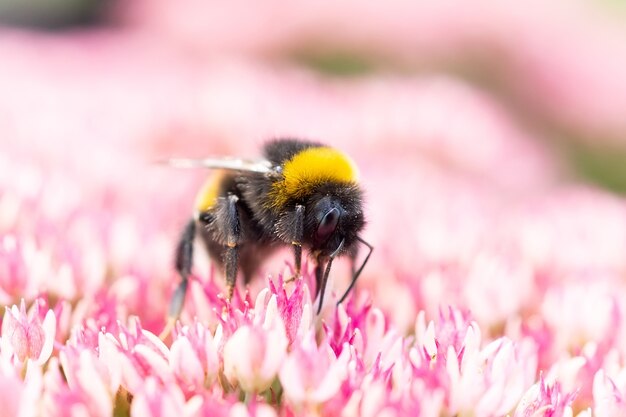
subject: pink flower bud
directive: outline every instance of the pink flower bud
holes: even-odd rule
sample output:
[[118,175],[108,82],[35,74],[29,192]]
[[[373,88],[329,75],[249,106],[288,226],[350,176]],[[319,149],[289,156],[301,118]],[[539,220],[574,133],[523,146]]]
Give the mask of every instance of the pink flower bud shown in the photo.
[[250,392],[261,392],[268,388],[278,373],[286,352],[288,341],[282,322],[278,317],[269,326],[252,325],[244,325],[235,332],[226,343],[224,350],[224,373],[231,382],[238,383],[243,390]]
[[191,343],[187,337],[183,336],[176,339],[172,344],[169,357],[169,364],[173,372],[183,380],[185,384],[199,387],[203,384],[205,377],[205,373],[200,359],[196,353]]
[[318,404],[327,401],[336,395],[348,374],[348,364],[350,360],[350,349],[345,346],[338,358],[329,345],[324,342],[319,348],[316,343],[312,332],[304,341],[291,352],[285,361],[280,371],[280,378],[284,391],[285,397],[292,403],[299,406],[303,405],[308,406]]
[[38,305],[36,302],[30,314],[27,315],[23,299],[19,308],[15,305],[10,309],[5,306],[5,312],[2,324],[2,338],[0,342],[0,350],[4,356],[13,354],[16,359],[20,362],[30,359],[37,364],[42,364],[46,362],[52,353],[56,329],[56,317],[51,309],[47,312],[42,323],[38,311]]
[[200,387],[205,383],[210,384],[214,382],[219,370],[219,366],[218,347],[213,337],[208,329],[199,323],[194,323],[193,325],[183,327],[172,344],[169,353],[169,359],[170,369],[187,384],[191,386]]

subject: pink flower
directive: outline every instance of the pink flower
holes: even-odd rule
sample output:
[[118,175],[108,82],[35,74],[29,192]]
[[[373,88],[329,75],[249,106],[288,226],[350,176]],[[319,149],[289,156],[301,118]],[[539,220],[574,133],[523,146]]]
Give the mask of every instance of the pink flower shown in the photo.
[[481,338],[480,328],[476,323],[472,321],[468,313],[455,308],[449,307],[447,310],[441,309],[439,313],[439,320],[426,323],[426,317],[425,312],[421,311],[418,315],[415,323],[416,345],[433,359],[446,358],[447,351],[451,347],[457,354],[462,352],[464,347],[469,343],[474,348],[480,346]]
[[43,414],[47,417],[61,417],[77,415],[87,415],[95,417],[108,417],[112,415],[114,393],[110,392],[106,383],[102,376],[102,366],[91,352],[84,350],[79,353],[74,351],[66,353],[65,365],[62,372],[56,357],[50,361],[49,368],[44,377]]
[[[558,381],[562,389],[569,392],[578,391],[577,401],[584,401],[590,403],[592,399],[592,386],[589,382],[593,380],[593,376],[596,372],[597,365],[594,364],[595,358],[582,356],[570,356],[565,354],[561,354],[558,360],[554,362],[546,374],[545,378],[550,381]],[[590,354],[597,353],[595,346],[588,346],[586,350],[595,351]]]
[[346,346],[353,347],[357,353],[359,360],[366,369],[377,367],[386,370],[395,366],[394,373],[401,372],[402,368],[399,361],[403,360],[402,356],[404,349],[404,341],[398,332],[389,324],[381,310],[372,307],[369,303],[359,307],[353,298],[350,302],[337,306],[333,319],[325,328],[328,343],[338,357]]
[[514,417],[571,417],[573,414],[571,405],[577,393],[563,393],[558,382],[552,384],[547,384],[542,375],[539,382],[535,384],[524,394],[515,411]]
[[337,394],[343,382],[348,377],[348,365],[351,359],[351,349],[347,345],[342,351],[338,358],[328,343],[324,341],[318,348],[313,333],[309,333],[299,345],[290,352],[280,370],[280,378],[286,399],[297,408],[303,408],[314,407],[331,399]]
[[[482,390],[478,403],[474,406],[477,414],[492,415],[500,415],[512,410],[524,393],[525,389],[534,381],[537,368],[536,346],[528,340],[522,340],[514,342],[507,338],[500,338],[490,343],[482,349],[479,356],[474,358],[475,362],[466,368],[466,374],[471,372],[467,372],[469,367],[474,367],[478,374],[470,377],[466,381],[474,380],[476,384],[481,384]],[[471,355],[468,351],[468,363],[471,363]],[[480,369],[481,364],[485,367]],[[468,409],[473,409],[472,405]]]
[[427,391],[414,387],[412,392],[410,383],[398,389],[405,390],[401,396],[389,389],[389,383],[383,378],[366,378],[352,394],[346,404],[341,411],[341,416],[348,417],[402,416],[438,416],[444,414],[443,391]]
[[231,383],[238,383],[243,390],[249,392],[261,392],[269,388],[277,374],[284,359],[288,344],[288,340],[282,322],[278,316],[273,321],[266,325],[255,324],[245,325],[238,328],[225,344],[223,356],[224,360],[224,373]]
[[189,326],[185,326],[176,331],[176,336],[170,348],[169,355],[169,364],[172,371],[186,384],[192,387],[202,387],[204,384],[211,385],[217,376],[220,365],[217,342],[206,327],[197,322]]
[[38,367],[29,367],[23,380],[19,375],[17,370],[3,361],[0,365],[0,417],[35,417],[40,415],[40,405],[43,387],[42,380],[42,370]]
[[546,290],[544,294],[541,309],[542,316],[548,325],[559,331],[555,333],[554,348],[558,351],[569,349],[575,352],[580,350],[587,342],[594,341],[600,344],[610,343],[624,328],[624,318],[618,307],[617,294],[624,290],[624,286],[618,282],[610,283],[602,280],[600,274],[594,274],[595,282],[591,279],[587,281],[571,282],[566,285],[556,285]]
[[[593,382],[594,416],[599,417],[622,417],[626,416],[626,386],[619,387],[615,381],[608,376],[604,370],[599,370],[594,377]],[[620,376],[623,384],[625,375],[623,371]]]
[[131,417],[168,417],[172,416],[183,417],[191,416],[192,410],[187,407],[183,393],[177,385],[173,384],[167,384],[162,387],[155,378],[148,377],[145,382],[142,388],[133,399],[131,406]]
[[175,378],[168,361],[169,349],[157,336],[141,327],[139,321],[135,319],[128,328],[120,325],[117,339],[111,334],[99,335],[98,340],[100,355],[108,368],[111,376],[120,377],[122,386],[132,394],[142,389],[145,379],[150,376],[158,379],[163,383],[172,382]]
[[36,302],[27,316],[24,299],[22,300],[19,310],[15,304],[11,308],[5,307],[5,312],[2,323],[2,338],[0,342],[0,349],[3,356],[14,354],[14,356],[18,361],[23,362],[28,359],[32,360],[35,364],[41,365],[47,361],[52,353],[56,329],[56,318],[52,310],[48,310],[43,321],[40,320],[38,303]]
[[302,278],[295,280],[295,287],[289,297],[285,285],[281,274],[276,285],[272,280],[269,284],[269,288],[272,294],[275,295],[280,315],[285,326],[286,332],[290,345],[295,341],[297,337],[301,337],[309,330],[312,323],[313,311],[309,290],[309,286],[305,284],[305,280]]
[[21,406],[21,396],[24,388],[22,380],[15,373],[11,368],[7,374],[4,369],[0,373],[0,402],[3,406],[0,409],[0,417],[7,417],[18,416]]
[[416,325],[416,336],[417,342],[410,355],[415,371],[415,375],[423,378],[432,388],[444,388],[448,409],[452,413],[475,412],[479,415],[502,415],[512,410],[534,378],[537,367],[536,346],[528,340],[522,340],[516,343],[506,338],[497,339],[484,346],[479,326],[470,320],[468,315],[451,308],[445,315],[442,311],[438,324],[431,322],[426,326],[423,312],[419,313]]

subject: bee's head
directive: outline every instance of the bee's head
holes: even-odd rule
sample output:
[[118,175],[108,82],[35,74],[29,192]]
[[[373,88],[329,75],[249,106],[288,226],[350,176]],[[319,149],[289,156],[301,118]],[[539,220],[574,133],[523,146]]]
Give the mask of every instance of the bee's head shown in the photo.
[[308,198],[305,204],[305,212],[303,240],[305,244],[311,248],[312,252],[318,251],[322,255],[326,256],[332,253],[343,243],[343,252],[350,251],[357,240],[357,236],[365,224],[363,216],[361,193],[357,186],[340,187],[328,185],[319,190]]

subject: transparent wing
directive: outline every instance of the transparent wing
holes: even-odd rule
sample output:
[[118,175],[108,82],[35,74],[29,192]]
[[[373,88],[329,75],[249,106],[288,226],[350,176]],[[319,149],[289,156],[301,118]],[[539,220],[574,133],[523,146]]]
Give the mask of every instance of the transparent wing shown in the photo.
[[194,168],[217,169],[223,169],[239,171],[243,171],[261,173],[267,173],[272,172],[275,168],[270,162],[264,159],[252,160],[237,158],[222,157],[224,158],[208,158],[200,159],[178,158],[171,158],[160,162],[176,168]]

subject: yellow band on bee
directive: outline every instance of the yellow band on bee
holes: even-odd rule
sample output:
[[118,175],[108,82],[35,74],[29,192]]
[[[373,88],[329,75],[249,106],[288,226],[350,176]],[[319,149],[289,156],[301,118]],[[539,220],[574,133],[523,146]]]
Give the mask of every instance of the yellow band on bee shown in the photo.
[[273,184],[271,200],[273,206],[280,207],[290,199],[303,197],[310,194],[317,185],[327,182],[347,184],[357,183],[358,177],[358,171],[352,160],[345,154],[332,148],[326,147],[312,147],[299,152],[283,165],[283,179]]
[[225,173],[225,171],[218,170],[213,173],[205,182],[197,195],[194,207],[197,213],[201,213],[211,209],[216,203],[219,196],[220,186]]

